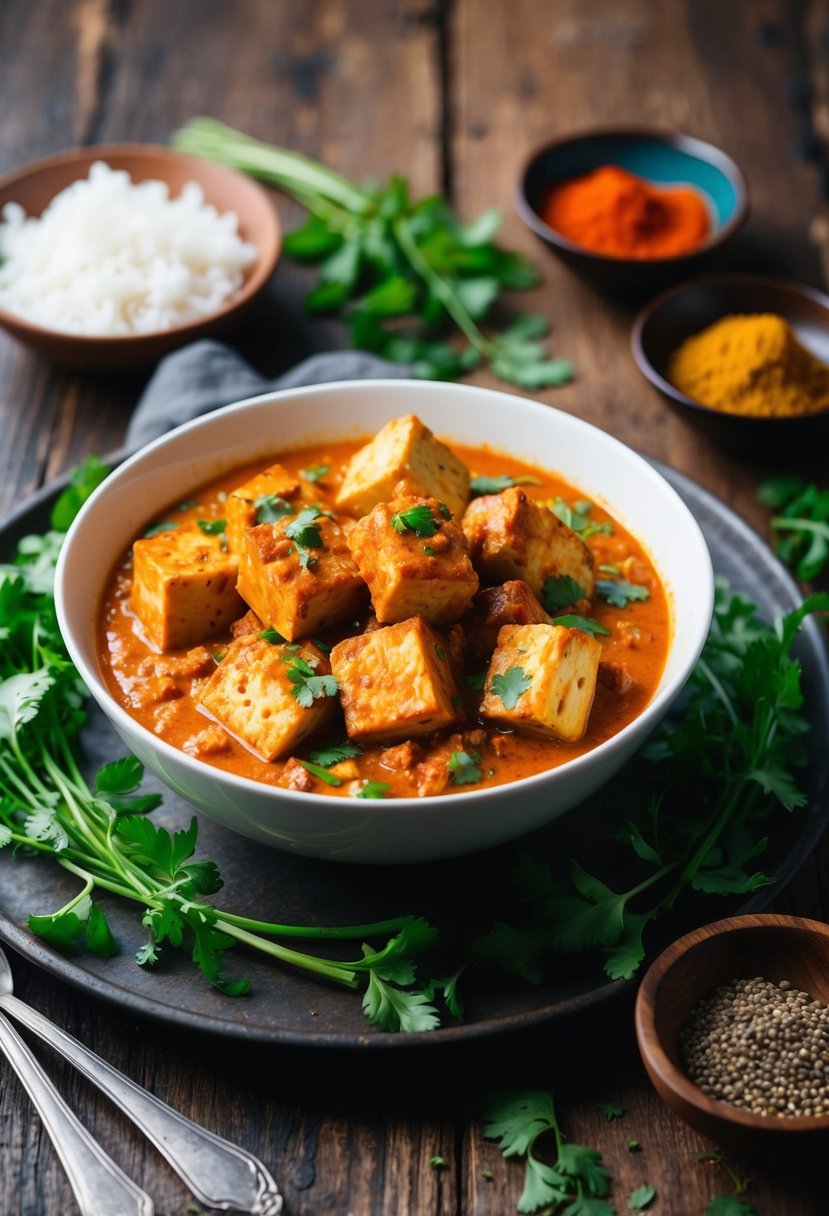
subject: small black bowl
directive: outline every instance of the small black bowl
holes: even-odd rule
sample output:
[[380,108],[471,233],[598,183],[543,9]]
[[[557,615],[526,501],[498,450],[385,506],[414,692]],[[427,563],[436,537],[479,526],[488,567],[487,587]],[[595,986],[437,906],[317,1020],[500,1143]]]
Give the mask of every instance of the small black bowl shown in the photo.
[[[604,129],[557,139],[532,154],[517,182],[516,207],[527,226],[562,260],[603,290],[635,294],[653,289],[698,268],[703,260],[730,239],[744,223],[749,211],[748,189],[744,176],[733,160],[714,146],[678,132],[641,127]],[[546,193],[553,184],[578,177],[607,164],[619,166],[657,185],[689,185],[697,189],[707,202],[711,220],[711,234],[699,248],[684,254],[658,259],[627,259],[593,252],[568,240],[540,218]]]
[[820,436],[829,435],[829,408],[810,415],[786,417],[756,417],[725,413],[702,404],[682,393],[666,377],[670,357],[685,339],[700,332],[723,317],[734,314],[773,313],[783,317],[793,329],[800,343],[829,366],[829,297],[809,287],[785,280],[748,275],[705,276],[663,293],[645,307],[634,322],[631,339],[632,353],[641,372],[663,395],[672,406],[724,446],[743,455],[780,449]]

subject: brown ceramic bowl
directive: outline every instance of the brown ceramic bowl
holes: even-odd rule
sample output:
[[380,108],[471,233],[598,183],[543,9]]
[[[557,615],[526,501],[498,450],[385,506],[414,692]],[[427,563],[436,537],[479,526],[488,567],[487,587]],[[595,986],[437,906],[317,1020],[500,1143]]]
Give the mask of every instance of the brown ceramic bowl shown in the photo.
[[667,373],[670,356],[684,340],[729,314],[774,313],[786,319],[803,345],[825,363],[829,364],[829,297],[809,287],[787,280],[749,275],[717,275],[696,279],[663,293],[645,307],[634,323],[631,339],[632,351],[639,369],[677,411],[723,445],[747,455],[754,450],[767,452],[829,434],[829,410],[797,417],[764,418],[724,413],[689,398],[672,384]]
[[87,370],[109,370],[150,362],[180,345],[230,327],[263,289],[275,267],[281,244],[281,230],[278,217],[265,191],[253,181],[234,170],[160,146],[137,144],[110,144],[69,150],[35,161],[0,179],[0,208],[12,201],[19,203],[29,216],[39,216],[55,195],[78,178],[85,178],[93,162],[103,160],[114,168],[127,170],[135,183],[154,178],[166,182],[174,196],[190,180],[202,186],[206,201],[222,212],[233,211],[238,215],[240,237],[256,246],[258,255],[239,291],[219,311],[195,321],[160,331],[126,336],[87,336],[47,329],[0,308],[0,326],[41,355],[63,366]]
[[667,1105],[694,1128],[722,1145],[775,1151],[782,1148],[809,1147],[829,1134],[829,1115],[781,1118],[756,1114],[707,1096],[682,1070],[678,1048],[678,1035],[693,1006],[718,986],[735,979],[759,976],[771,981],[790,980],[795,987],[829,1004],[829,925],[797,917],[768,914],[755,914],[721,920],[689,933],[668,947],[649,968],[638,992],[635,1017],[638,1046],[651,1081]]
[[[744,224],[750,207],[747,182],[737,164],[721,149],[677,131],[638,126],[601,128],[559,138],[532,152],[519,177],[515,195],[516,208],[526,224],[553,253],[597,288],[616,294],[637,296],[700,269]],[[551,186],[582,175],[607,164],[619,166],[654,184],[668,186],[687,185],[696,189],[705,201],[710,217],[709,238],[693,251],[667,258],[635,259],[605,255],[578,245],[547,224],[543,217],[545,197]]]

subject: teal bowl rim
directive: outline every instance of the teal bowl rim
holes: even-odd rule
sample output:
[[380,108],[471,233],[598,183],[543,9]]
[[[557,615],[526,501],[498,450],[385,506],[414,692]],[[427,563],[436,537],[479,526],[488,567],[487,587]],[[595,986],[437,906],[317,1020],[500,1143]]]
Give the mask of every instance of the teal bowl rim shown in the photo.
[[658,372],[644,346],[642,339],[645,328],[654,315],[673,298],[695,288],[723,286],[736,283],[760,289],[782,290],[811,300],[825,312],[829,331],[829,296],[817,289],[787,278],[746,273],[714,273],[686,280],[662,292],[646,304],[636,316],[631,329],[630,347],[636,364],[642,374],[664,397],[702,417],[714,418],[733,428],[753,428],[755,432],[806,429],[818,420],[829,418],[829,407],[807,414],[771,416],[737,414],[715,409],[687,396]]
[[[730,155],[717,146],[680,131],[642,125],[634,126],[621,125],[589,129],[562,136],[534,149],[526,159],[519,175],[514,194],[515,206],[522,220],[546,243],[586,260],[626,268],[665,267],[696,258],[723,244],[743,226],[749,215],[751,203],[747,179],[738,165]],[[529,202],[526,187],[527,179],[532,168],[547,155],[563,147],[607,138],[648,139],[670,146],[697,160],[711,165],[724,174],[734,188],[736,201],[733,215],[701,245],[684,253],[662,258],[626,258],[597,252],[571,241],[546,223]]]

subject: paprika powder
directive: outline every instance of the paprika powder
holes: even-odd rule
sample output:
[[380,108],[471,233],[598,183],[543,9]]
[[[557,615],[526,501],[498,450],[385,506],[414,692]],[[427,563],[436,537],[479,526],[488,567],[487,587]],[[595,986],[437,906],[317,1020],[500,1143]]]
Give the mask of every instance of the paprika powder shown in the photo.
[[691,252],[705,241],[710,231],[709,212],[703,197],[697,190],[686,186],[664,187],[653,185],[618,165],[605,165],[579,177],[556,184],[548,191],[541,214],[545,222],[563,236],[588,250],[611,257],[641,260],[667,258]]

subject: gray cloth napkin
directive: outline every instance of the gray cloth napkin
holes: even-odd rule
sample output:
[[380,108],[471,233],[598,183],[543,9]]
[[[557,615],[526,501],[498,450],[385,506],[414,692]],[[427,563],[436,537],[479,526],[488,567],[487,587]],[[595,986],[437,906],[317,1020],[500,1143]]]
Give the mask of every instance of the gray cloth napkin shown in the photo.
[[175,427],[230,403],[270,391],[353,379],[410,378],[411,372],[408,366],[389,362],[363,351],[340,351],[314,355],[276,379],[262,377],[235,351],[217,341],[203,340],[187,346],[161,360],[138,403],[128,428],[125,442],[128,451],[133,451]]

